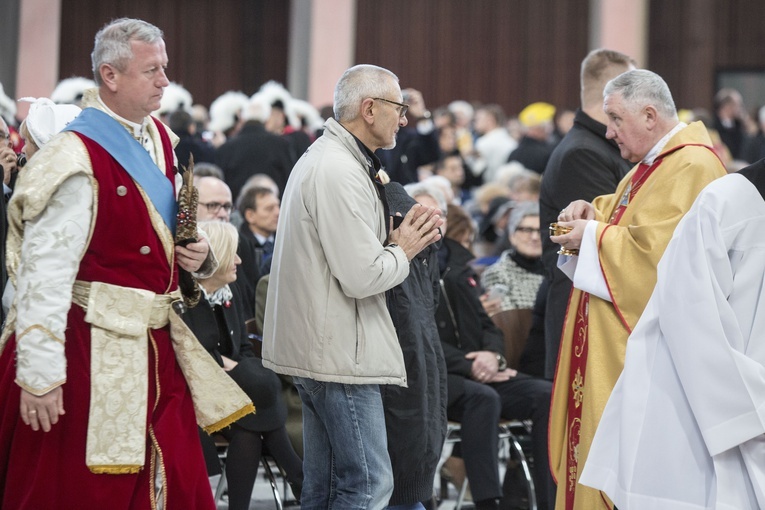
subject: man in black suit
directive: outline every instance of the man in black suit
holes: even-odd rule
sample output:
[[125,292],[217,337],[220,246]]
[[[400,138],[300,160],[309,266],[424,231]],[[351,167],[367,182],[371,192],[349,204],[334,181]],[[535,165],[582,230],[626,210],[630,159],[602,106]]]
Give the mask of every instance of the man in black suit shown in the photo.
[[261,98],[253,98],[242,112],[245,123],[237,135],[222,145],[217,152],[216,163],[224,172],[225,180],[234,196],[238,196],[246,181],[253,175],[260,173],[270,176],[276,183],[280,190],[284,190],[292,165],[291,154],[288,142],[282,137],[267,131],[263,123],[270,117],[271,106]]
[[630,168],[630,163],[621,158],[618,146],[613,141],[605,139],[607,118],[603,110],[603,88],[608,81],[622,73],[635,68],[635,61],[626,55],[612,50],[598,49],[589,53],[581,64],[581,107],[575,114],[574,125],[554,150],[546,167],[540,193],[540,219],[543,248],[542,260],[549,285],[541,285],[541,289],[547,288],[546,309],[544,315],[545,359],[545,378],[553,380],[565,314],[572,283],[557,267],[557,253],[559,246],[549,240],[548,225],[557,221],[558,213],[574,200],[582,199],[589,201],[600,195],[613,193],[620,181]]
[[244,221],[240,228],[240,242],[246,242],[250,244],[255,253],[255,263],[254,267],[257,271],[255,283],[263,275],[270,272],[270,261],[273,253],[276,229],[278,223],[280,208],[280,201],[272,189],[256,186],[245,189],[239,198],[237,204],[238,209]]

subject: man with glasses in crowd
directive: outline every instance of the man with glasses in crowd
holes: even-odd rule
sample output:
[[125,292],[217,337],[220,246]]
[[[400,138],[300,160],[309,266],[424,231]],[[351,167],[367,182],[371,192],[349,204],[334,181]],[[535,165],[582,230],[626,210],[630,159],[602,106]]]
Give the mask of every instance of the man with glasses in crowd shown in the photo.
[[346,71],[336,85],[334,96],[335,119],[326,120],[324,134],[316,141],[294,167],[284,193],[265,310],[263,352],[264,366],[293,377],[303,402],[304,458],[304,482],[301,504],[304,509],[332,508],[379,509],[386,505],[392,493],[393,479],[387,444],[380,384],[407,385],[406,369],[394,326],[386,306],[385,291],[403,282],[409,272],[409,262],[418,252],[439,239],[440,211],[431,207],[415,206],[406,215],[398,228],[390,229],[385,191],[378,175],[381,165],[373,151],[395,147],[397,130],[407,124],[406,109],[396,75],[385,69],[361,64]]
[[197,221],[220,221],[229,222],[233,206],[231,190],[227,184],[216,177],[208,176],[195,179],[195,184],[199,193],[198,200]]

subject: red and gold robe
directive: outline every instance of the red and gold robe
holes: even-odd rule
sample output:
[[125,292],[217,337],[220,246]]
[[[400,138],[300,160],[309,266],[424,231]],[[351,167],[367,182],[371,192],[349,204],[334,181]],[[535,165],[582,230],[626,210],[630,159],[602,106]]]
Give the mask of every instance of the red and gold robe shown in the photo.
[[[11,309],[0,349],[0,509],[71,509],[150,510],[161,500],[165,509],[213,509],[214,505],[201,450],[197,421],[207,428],[221,428],[253,409],[250,402],[221,370],[206,371],[209,354],[192,352],[182,338],[170,324],[143,329],[142,337],[120,338],[118,334],[104,350],[95,348],[94,320],[87,318],[85,308],[74,297],[63,324],[37,324],[17,333],[17,303],[35,300],[19,292]],[[74,133],[63,133],[41,150],[20,177],[9,211],[9,273],[13,279],[22,263],[29,266],[42,250],[22,246],[28,223],[37,221],[48,210],[65,209],[69,196],[56,193],[75,176],[89,178],[93,196],[87,242],[71,279],[154,294],[163,298],[177,292],[178,281],[172,234],[144,192],[108,152],[92,140]],[[63,388],[64,413],[49,432],[35,431],[21,421],[19,410],[21,386],[37,396],[49,390],[21,382],[15,357],[32,329],[46,329],[48,338],[40,350],[54,352],[49,358],[66,369],[63,378],[52,383]],[[138,460],[130,465],[111,464],[95,466],[86,462],[86,451],[97,445],[95,453],[104,459],[137,438],[118,433],[126,421],[146,424],[130,457]],[[154,141],[159,169],[172,184],[175,178],[171,137],[162,124],[151,120],[148,130]],[[102,376],[116,381],[115,391],[94,405],[99,388],[93,379]],[[108,311],[119,324],[126,301],[107,302]],[[36,294],[72,294],[71,288],[36,289]],[[85,299],[89,312],[106,304],[95,299],[93,303]],[[61,257],[61,248],[46,253],[47,259]],[[39,372],[51,371],[53,364],[38,363]],[[194,391],[200,378],[207,392]],[[157,481],[162,488],[161,495],[156,491]],[[62,266],[59,272],[71,272]]]
[[[578,481],[596,429],[606,403],[623,367],[627,339],[642,313],[655,286],[657,264],[682,216],[688,211],[699,192],[713,180],[725,174],[725,169],[711,148],[711,141],[703,124],[696,122],[677,132],[667,143],[655,160],[653,170],[639,183],[640,164],[632,169],[620,183],[614,194],[598,197],[593,202],[596,212],[598,257],[612,302],[576,289],[572,291],[565,321],[554,385],[549,434],[550,440],[550,466],[558,485],[556,508],[588,510],[612,508],[612,504],[599,491],[580,485]],[[630,195],[628,188],[634,191],[628,202],[623,205],[625,194]]]

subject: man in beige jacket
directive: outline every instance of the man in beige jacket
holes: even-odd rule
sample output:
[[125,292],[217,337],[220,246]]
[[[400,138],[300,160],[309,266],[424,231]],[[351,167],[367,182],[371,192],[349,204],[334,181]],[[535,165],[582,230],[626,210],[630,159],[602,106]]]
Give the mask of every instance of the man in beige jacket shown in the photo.
[[358,65],[344,72],[335,89],[334,118],[326,121],[324,134],[309,148],[293,169],[284,193],[266,304],[263,353],[264,365],[280,373],[294,376],[302,400],[305,444],[302,508],[384,508],[392,492],[393,482],[387,448],[380,384],[406,385],[406,372],[401,350],[385,301],[385,291],[401,283],[408,276],[410,260],[421,250],[439,239],[440,211],[422,206],[413,208],[397,229],[390,228],[384,189],[377,174],[381,164],[373,151],[394,148],[397,130],[406,125],[406,109],[396,75],[389,71],[372,65]]

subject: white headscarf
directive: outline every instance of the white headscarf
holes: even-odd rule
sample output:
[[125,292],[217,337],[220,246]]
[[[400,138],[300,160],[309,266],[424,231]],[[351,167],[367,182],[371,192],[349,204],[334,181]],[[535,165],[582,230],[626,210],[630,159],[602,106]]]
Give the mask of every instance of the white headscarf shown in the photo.
[[25,121],[27,129],[37,147],[41,148],[52,139],[52,137],[63,129],[81,112],[80,108],[74,105],[64,104],[56,104],[48,98],[41,98],[37,99],[29,97],[25,97],[18,100],[32,103]]

